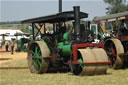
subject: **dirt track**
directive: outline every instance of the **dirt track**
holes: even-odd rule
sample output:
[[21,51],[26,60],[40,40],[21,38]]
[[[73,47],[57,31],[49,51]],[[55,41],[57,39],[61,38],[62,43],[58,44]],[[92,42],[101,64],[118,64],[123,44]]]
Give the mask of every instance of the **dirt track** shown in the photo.
[[14,52],[14,54],[12,56],[10,52],[0,52],[0,64],[8,62],[10,62],[18,60],[26,59],[27,57],[27,53],[23,52]]

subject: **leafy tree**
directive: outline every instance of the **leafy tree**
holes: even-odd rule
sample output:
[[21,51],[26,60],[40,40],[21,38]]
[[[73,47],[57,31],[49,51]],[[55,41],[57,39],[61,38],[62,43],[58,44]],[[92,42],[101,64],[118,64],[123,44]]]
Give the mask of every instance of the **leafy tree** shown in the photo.
[[107,12],[105,13],[109,14],[112,14],[121,12],[128,11],[128,5],[126,1],[127,0],[104,0],[105,3],[108,4],[108,7],[106,8]]

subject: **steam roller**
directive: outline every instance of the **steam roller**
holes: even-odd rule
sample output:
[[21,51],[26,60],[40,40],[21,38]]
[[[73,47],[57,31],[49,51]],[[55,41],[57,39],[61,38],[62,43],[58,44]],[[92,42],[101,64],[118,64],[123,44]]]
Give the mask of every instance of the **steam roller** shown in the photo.
[[[112,62],[112,65],[111,65],[113,69],[123,69],[128,68],[128,27],[127,22],[128,24],[128,19],[126,18],[119,20],[120,24],[119,22],[119,29],[115,32],[115,36],[113,36],[105,41],[104,47],[109,57],[111,62]],[[127,12],[125,17],[128,16],[128,12]]]
[[[29,49],[30,49],[28,53],[28,64],[31,72],[34,73],[40,74],[44,73],[55,72],[62,72],[62,70],[66,72],[70,71],[71,69],[71,72],[75,75],[79,75],[83,76],[87,75],[91,76],[89,75],[97,75],[106,74],[108,67],[109,60],[108,57],[103,48],[94,48],[86,47],[88,48],[83,48],[84,46],[80,49],[80,48],[76,50],[77,55],[75,56],[75,53],[73,53],[73,55],[69,61],[67,62],[69,63],[63,63],[64,60],[62,61],[58,58],[54,56],[50,56],[50,50],[46,44],[47,43],[45,43],[41,41],[37,41],[32,43]],[[75,59],[75,57],[77,57],[77,60],[73,60]],[[81,45],[79,44],[78,44],[76,45]]]
[[[74,11],[69,11],[58,13],[54,15],[52,15],[36,18],[23,21],[21,22],[24,23],[32,23],[33,31],[33,40],[29,43],[28,50],[28,65],[31,72],[34,73],[40,74],[45,73],[51,73],[63,72],[67,72],[71,71],[74,75],[82,75],[80,76],[89,75],[97,75],[106,74],[107,72],[108,67],[110,63],[109,59],[104,50],[104,45],[102,44],[92,43],[93,41],[93,35],[90,30],[87,30],[85,26],[82,24],[80,24],[80,19],[89,17],[88,16],[88,14],[83,12],[80,12],[80,8],[79,6],[75,6],[74,9]],[[53,24],[53,31],[51,32],[48,31],[45,25],[47,24],[45,23]],[[73,29],[66,27],[66,21],[74,21],[73,24]],[[35,26],[38,30],[37,35],[35,32]],[[38,37],[38,33],[40,33],[41,38],[36,38]],[[43,33],[41,33],[43,28],[44,28]],[[38,22],[38,27],[36,27],[37,25]]]
[[[97,27],[100,29],[104,32],[103,33],[100,32],[102,31],[96,30],[100,33],[99,34],[101,33],[101,38],[100,36],[99,38],[97,34],[97,36],[102,44],[103,42],[104,44],[104,48],[106,52],[109,57],[110,61],[112,62],[110,66],[111,67],[116,70],[119,69],[124,69],[128,68],[128,11],[126,12],[122,12],[118,14],[118,13],[113,15],[109,15],[95,18],[94,20],[96,24],[95,25],[96,28],[98,24],[99,25],[103,25],[103,27]],[[113,29],[109,30],[107,29],[111,27],[111,28]],[[102,34],[106,34],[104,35],[106,36],[102,35]],[[94,25],[90,25],[93,26],[94,26]],[[105,27],[104,29],[102,28]]]

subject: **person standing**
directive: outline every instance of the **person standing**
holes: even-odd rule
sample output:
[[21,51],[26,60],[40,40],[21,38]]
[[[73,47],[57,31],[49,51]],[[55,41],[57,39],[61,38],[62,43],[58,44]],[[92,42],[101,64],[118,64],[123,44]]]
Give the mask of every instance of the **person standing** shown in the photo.
[[6,52],[8,52],[9,42],[7,41],[6,40],[5,45]]
[[14,48],[14,40],[15,39],[11,38],[11,43],[10,41],[11,49],[11,54],[13,54]]
[[2,40],[0,40],[0,51],[2,51]]

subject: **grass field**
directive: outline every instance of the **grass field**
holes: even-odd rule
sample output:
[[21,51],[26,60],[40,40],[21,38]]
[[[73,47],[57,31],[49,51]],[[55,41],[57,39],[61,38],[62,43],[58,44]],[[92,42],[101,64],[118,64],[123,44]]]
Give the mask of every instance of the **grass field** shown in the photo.
[[[34,74],[30,73],[29,69],[17,69],[19,70],[13,69],[0,69],[0,85],[128,85],[128,69],[124,70],[114,70],[110,69],[108,70],[108,74],[106,75],[90,76],[76,76],[72,75],[72,73],[68,72],[70,73],[54,73],[38,74]],[[27,61],[25,60],[17,60],[19,61],[5,63],[0,65],[0,66],[5,67],[15,67],[19,66],[23,67],[27,66]]]

